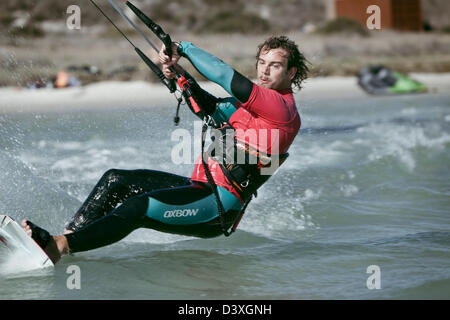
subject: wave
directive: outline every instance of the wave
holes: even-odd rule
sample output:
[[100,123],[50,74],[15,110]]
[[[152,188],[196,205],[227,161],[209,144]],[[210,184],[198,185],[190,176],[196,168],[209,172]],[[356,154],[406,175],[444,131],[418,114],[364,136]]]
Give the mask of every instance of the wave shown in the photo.
[[357,133],[364,137],[365,136],[371,138],[357,138],[352,142],[358,146],[363,145],[371,147],[366,159],[372,162],[387,158],[393,158],[400,162],[408,172],[412,172],[416,166],[417,151],[421,148],[432,151],[435,150],[439,151],[444,149],[446,145],[450,143],[450,135],[442,130],[438,125],[433,123],[428,126],[412,126],[389,124],[375,124],[362,128],[357,129]]
[[80,204],[79,201],[70,196],[57,185],[44,178],[37,175],[34,168],[25,163],[17,157],[5,152],[0,151],[0,165],[3,169],[0,172],[0,213],[13,217],[17,222],[25,218],[29,219],[48,228],[49,232],[60,232],[65,222]]

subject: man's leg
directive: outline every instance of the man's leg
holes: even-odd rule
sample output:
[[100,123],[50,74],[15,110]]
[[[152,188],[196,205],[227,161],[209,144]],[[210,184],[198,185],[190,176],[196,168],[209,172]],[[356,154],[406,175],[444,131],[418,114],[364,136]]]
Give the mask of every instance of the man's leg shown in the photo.
[[[222,234],[222,225],[218,216],[217,206],[210,188],[202,183],[191,183],[190,185],[154,191],[130,198],[107,215],[99,218],[90,224],[72,233],[56,236],[50,236],[48,232],[24,220],[21,226],[40,244],[42,239],[35,238],[44,233],[50,238],[44,249],[55,264],[62,255],[71,252],[78,252],[90,250],[109,245],[122,239],[136,229],[143,227],[176,234],[206,238],[216,237]],[[179,210],[180,206],[184,207],[189,205],[197,206],[198,210],[202,210],[201,219],[197,216],[190,216],[183,221],[167,222],[164,216],[165,210]],[[228,229],[238,217],[241,205],[238,199],[233,196],[228,195],[224,207],[228,208],[225,214],[225,227]],[[157,200],[161,206],[149,206],[149,202]]]
[[[84,228],[74,232],[63,235],[56,236],[52,236],[45,230],[26,220],[22,220],[22,226],[25,230],[37,243],[41,245],[54,264],[60,259],[62,255],[71,252],[87,251],[114,243],[120,240],[136,229],[142,226],[142,221],[145,216],[146,208],[148,204],[148,198],[144,196],[138,196],[130,199],[121,205],[108,215],[98,219]],[[42,239],[43,236],[48,239]]]
[[[142,227],[154,229],[159,231],[189,236],[194,236],[204,238],[216,237],[222,234],[222,229],[215,200],[210,188],[201,183],[192,183],[188,186],[184,186],[167,189],[162,189],[130,198],[106,216],[100,218],[78,231],[66,235],[68,246],[71,252],[77,252],[90,250],[111,244],[122,239],[135,230]],[[227,229],[235,222],[240,212],[240,201],[236,198],[228,200],[225,207],[229,208],[225,214],[225,225]],[[178,221],[166,222],[164,216],[164,212],[171,211],[178,212],[182,207],[191,206],[197,207],[196,215],[190,215]],[[148,205],[157,201],[160,205]],[[197,212],[202,209],[202,214]]]
[[121,203],[125,202],[130,197],[160,189],[188,185],[191,183],[189,178],[154,170],[126,170],[110,169],[104,174],[83,204],[71,220],[66,225],[66,233],[76,231],[86,226],[109,213]]
[[119,241],[124,238],[133,231],[143,226],[148,203],[148,199],[146,195],[141,195],[132,198],[126,201],[121,205],[106,216],[98,218],[97,220],[75,232],[65,235],[70,252],[77,252],[90,250],[105,246]]

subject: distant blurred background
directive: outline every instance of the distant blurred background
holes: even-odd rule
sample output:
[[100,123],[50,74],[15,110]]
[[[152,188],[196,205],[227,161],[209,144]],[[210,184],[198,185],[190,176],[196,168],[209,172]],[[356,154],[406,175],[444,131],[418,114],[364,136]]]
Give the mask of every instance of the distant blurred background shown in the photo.
[[[297,42],[311,64],[311,76],[354,75],[367,64],[381,64],[401,72],[450,72],[450,1],[444,0],[265,0],[200,0],[190,1],[146,0],[131,1],[159,23],[171,34],[173,39],[191,41],[221,58],[249,77],[255,76],[254,59],[257,45],[271,34],[286,34]],[[5,0],[0,2],[0,86],[23,86],[36,81],[47,81],[62,69],[76,75],[83,84],[104,80],[138,80],[157,81],[120,35],[100,14],[89,1],[71,0]],[[155,58],[147,46],[105,0],[96,1],[139,46]],[[370,15],[366,13],[366,7],[373,3],[381,8],[381,30],[369,30],[365,23]],[[66,25],[68,5],[78,5],[81,10],[81,30],[70,30]]]

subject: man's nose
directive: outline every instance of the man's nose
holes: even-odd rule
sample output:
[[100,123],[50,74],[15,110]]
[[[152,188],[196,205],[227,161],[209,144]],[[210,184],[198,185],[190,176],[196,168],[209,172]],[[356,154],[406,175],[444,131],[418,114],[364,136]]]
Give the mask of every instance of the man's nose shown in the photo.
[[268,75],[269,73],[270,75],[270,68],[268,65],[264,67],[263,72],[263,73]]

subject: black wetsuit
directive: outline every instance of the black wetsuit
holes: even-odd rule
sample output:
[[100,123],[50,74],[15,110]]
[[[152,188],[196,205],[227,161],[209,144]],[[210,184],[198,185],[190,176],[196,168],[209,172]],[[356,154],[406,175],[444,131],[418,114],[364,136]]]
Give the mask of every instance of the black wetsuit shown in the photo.
[[[212,190],[205,184],[191,181],[189,178],[163,172],[151,170],[123,170],[111,169],[104,174],[84,203],[66,227],[76,232],[66,235],[71,252],[85,251],[111,244],[120,240],[136,229],[141,227],[154,229],[160,231],[204,238],[215,237],[222,234],[221,224],[217,216],[208,222],[189,224],[169,224],[150,218],[147,214],[149,207],[149,198],[158,200],[170,205],[177,206],[192,203],[200,199],[211,197]],[[225,222],[227,229],[233,224],[239,213],[237,209],[228,211],[225,217]],[[209,209],[214,211],[214,205]]]

